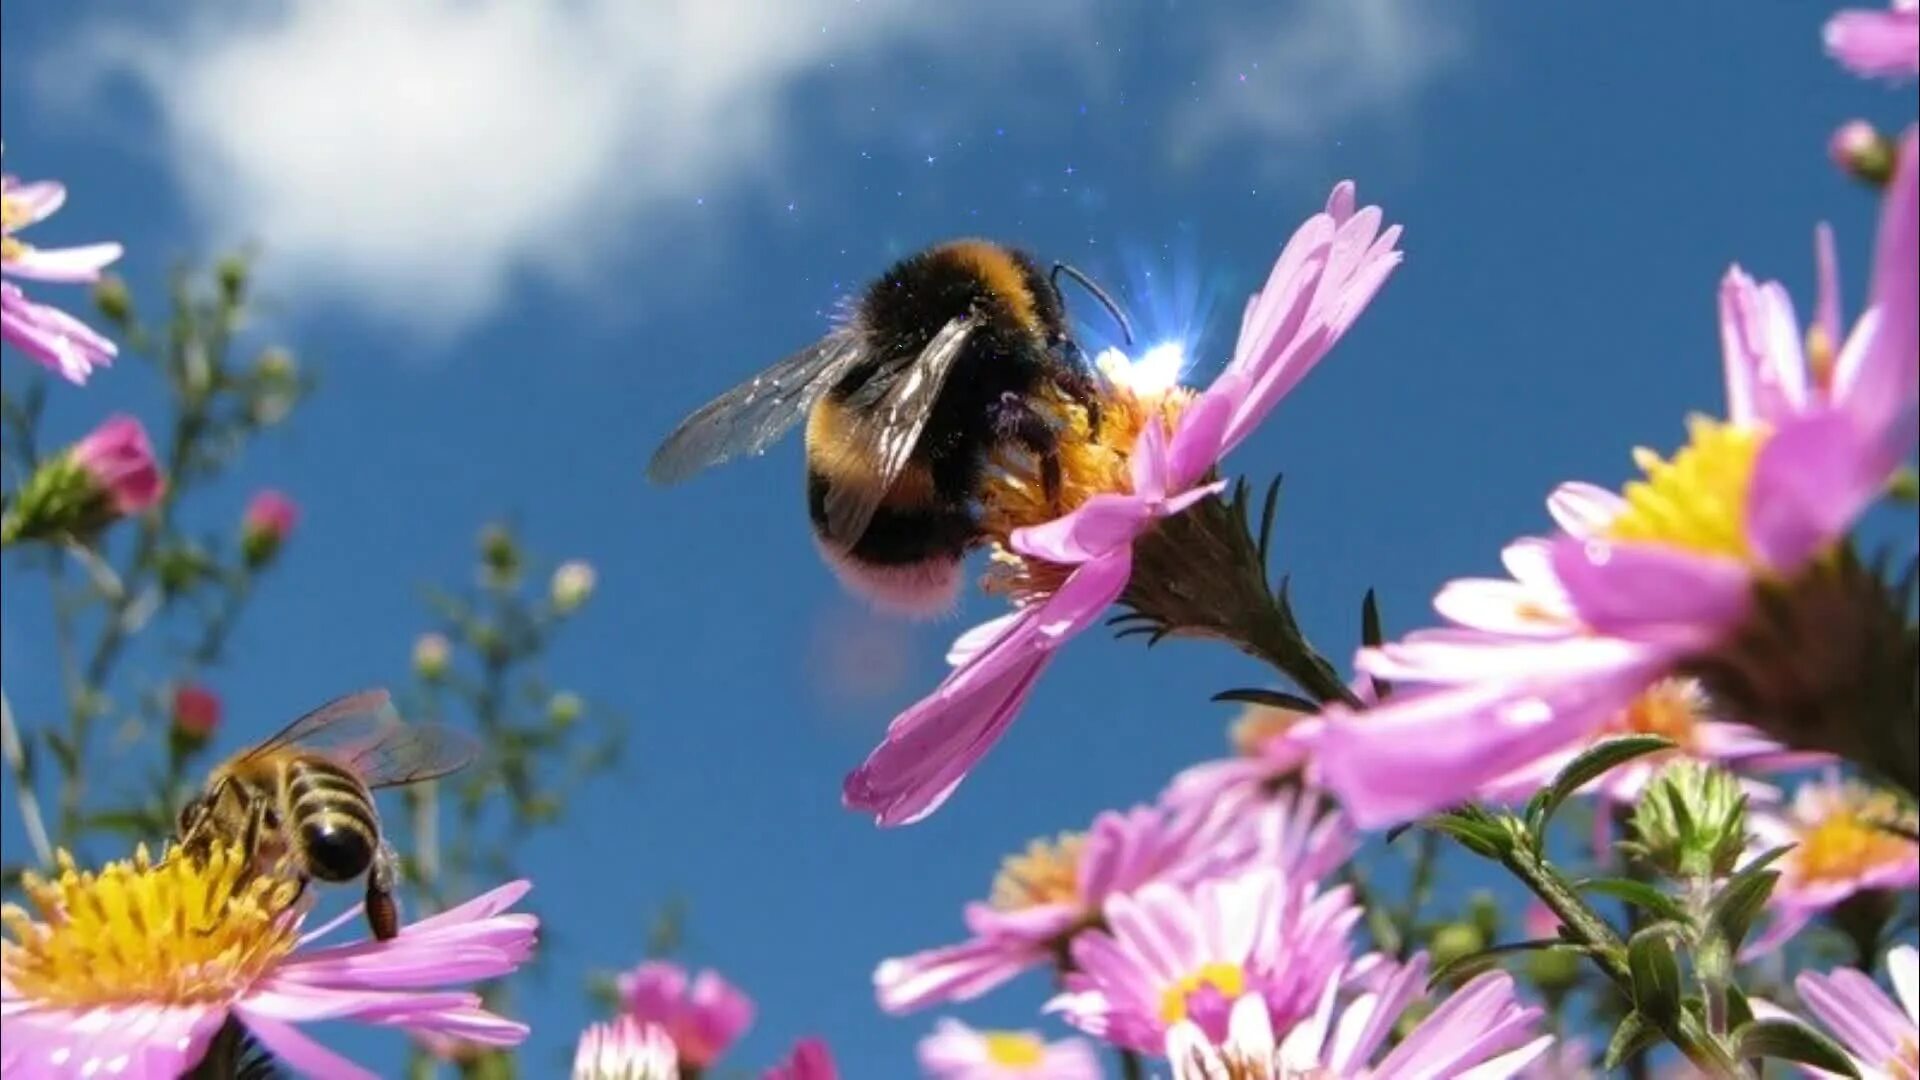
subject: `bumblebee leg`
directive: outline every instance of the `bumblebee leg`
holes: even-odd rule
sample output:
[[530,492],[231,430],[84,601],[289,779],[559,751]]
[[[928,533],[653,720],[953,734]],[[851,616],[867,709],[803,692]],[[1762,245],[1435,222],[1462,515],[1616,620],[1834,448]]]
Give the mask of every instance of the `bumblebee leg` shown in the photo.
[[1063,364],[1055,378],[1055,384],[1059,390],[1085,410],[1090,432],[1097,437],[1101,426],[1101,403],[1106,381],[1093,362],[1077,344],[1068,342],[1068,363]]
[[1017,444],[1034,455],[1039,464],[1043,492],[1051,505],[1059,507],[1062,483],[1061,467],[1058,452],[1058,435],[1052,423],[1018,394],[1006,393],[996,409],[995,428],[1000,438]]

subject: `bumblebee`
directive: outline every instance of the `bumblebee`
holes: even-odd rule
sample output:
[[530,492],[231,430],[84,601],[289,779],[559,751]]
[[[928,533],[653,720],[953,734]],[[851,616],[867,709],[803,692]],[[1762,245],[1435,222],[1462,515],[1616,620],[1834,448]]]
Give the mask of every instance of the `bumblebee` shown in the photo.
[[1132,330],[1115,302],[1084,274],[1062,263],[1046,271],[1029,254],[988,241],[969,239],[940,244],[897,262],[849,303],[829,334],[723,394],[684,419],[653,456],[648,475],[657,483],[673,483],[735,456],[760,454],[805,415],[808,511],[818,548],[844,584],[888,610],[915,616],[949,609],[960,587],[962,559],[981,538],[977,492],[995,452],[1006,448],[1031,455],[1049,498],[1058,497],[1058,425],[1036,402],[1048,390],[1083,406],[1097,429],[1101,380],[1071,333],[1059,280],[1063,274],[1081,284],[1113,315],[1129,345]]
[[262,743],[238,753],[212,770],[202,793],[182,807],[178,822],[179,846],[190,856],[203,855],[216,844],[240,843],[256,873],[289,875],[304,886],[310,879],[336,883],[366,876],[365,916],[375,939],[389,940],[399,932],[399,913],[393,894],[398,872],[398,858],[383,838],[372,791],[441,777],[459,769],[475,756],[477,743],[459,730],[437,725],[407,725],[392,712],[386,690],[371,690],[337,699],[299,718]]

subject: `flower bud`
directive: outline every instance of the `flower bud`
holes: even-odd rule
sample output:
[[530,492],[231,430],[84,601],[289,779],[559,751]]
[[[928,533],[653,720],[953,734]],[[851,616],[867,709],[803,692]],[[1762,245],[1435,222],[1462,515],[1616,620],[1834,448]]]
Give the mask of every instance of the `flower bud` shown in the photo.
[[236,304],[244,297],[249,271],[247,261],[239,255],[228,255],[219,260],[216,267],[216,277],[222,299],[229,304]]
[[428,682],[437,682],[446,676],[451,656],[451,644],[445,636],[435,631],[419,635],[413,647],[412,661],[415,674],[421,679]]
[[1874,187],[1884,187],[1891,181],[1899,151],[1893,140],[1880,133],[1867,121],[1856,119],[1845,123],[1835,130],[1829,142],[1829,155],[1834,164],[1844,172]]
[[554,571],[550,586],[550,600],[555,611],[562,615],[570,614],[579,608],[591,595],[596,583],[596,573],[591,564],[583,560],[573,560],[562,564]]
[[[1525,967],[1527,975],[1542,992],[1550,997],[1563,994],[1578,985],[1582,972],[1582,957],[1572,952],[1561,949],[1537,949],[1527,953]],[[1558,938],[1560,925],[1558,917],[1544,905],[1536,901],[1530,905],[1523,919],[1525,935],[1529,940],[1548,940]]]
[[521,562],[520,550],[510,530],[505,525],[491,524],[481,530],[479,544],[485,577],[492,584],[504,584],[512,582],[518,575]]
[[145,429],[131,416],[115,415],[64,452],[42,464],[26,482],[0,524],[0,542],[94,533],[118,518],[142,512],[158,503],[166,488]]
[[1684,878],[1725,877],[1733,871],[1746,845],[1746,797],[1735,778],[1726,771],[1681,758],[1665,767],[1642,793],[1632,815],[1633,838],[1622,846],[1666,875]]
[[556,693],[549,699],[547,713],[549,721],[558,728],[566,728],[578,721],[585,709],[585,703],[579,695],[571,692],[563,691]]
[[222,718],[222,702],[214,692],[198,684],[186,683],[174,687],[171,705],[171,727],[174,738],[186,747],[195,748],[203,744],[216,732]]
[[1487,941],[1478,927],[1468,921],[1445,924],[1435,931],[1430,942],[1429,950],[1436,968],[1461,960],[1480,952],[1486,948]]
[[96,306],[104,318],[116,326],[124,329],[132,320],[133,306],[130,293],[123,279],[116,275],[104,274],[93,286],[93,298]]
[[297,523],[299,512],[297,504],[283,493],[272,489],[265,489],[255,494],[247,506],[242,518],[241,545],[243,556],[249,569],[257,570],[265,566],[274,558]]
[[154,556],[157,577],[161,588],[168,596],[176,596],[188,590],[210,575],[214,569],[212,562],[204,551],[189,543],[161,547]]

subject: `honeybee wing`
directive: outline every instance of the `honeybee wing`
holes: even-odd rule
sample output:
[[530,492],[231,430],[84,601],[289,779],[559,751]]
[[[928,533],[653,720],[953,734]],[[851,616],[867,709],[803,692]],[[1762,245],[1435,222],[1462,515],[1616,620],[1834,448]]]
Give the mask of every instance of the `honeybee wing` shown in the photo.
[[396,720],[370,741],[340,755],[340,759],[371,789],[400,786],[445,776],[464,767],[478,755],[480,745],[477,739],[461,730],[437,724],[403,724]]
[[863,352],[856,334],[843,326],[817,342],[786,357],[745,382],[725,392],[684,419],[655,452],[648,466],[648,477],[657,483],[672,484],[735,456],[759,454],[790,429],[819,396],[859,360]]
[[390,694],[384,689],[369,689],[335,699],[297,718],[278,732],[245,752],[242,759],[258,756],[293,744],[338,743],[362,738],[395,720],[390,708]]
[[870,380],[866,388],[876,391],[873,400],[850,399],[845,436],[856,460],[873,461],[878,482],[861,486],[837,485],[828,489],[824,501],[827,538],[846,547],[852,545],[864,532],[881,500],[899,477],[925,427],[946,380],[976,324],[970,316],[950,319],[917,356],[887,378]]

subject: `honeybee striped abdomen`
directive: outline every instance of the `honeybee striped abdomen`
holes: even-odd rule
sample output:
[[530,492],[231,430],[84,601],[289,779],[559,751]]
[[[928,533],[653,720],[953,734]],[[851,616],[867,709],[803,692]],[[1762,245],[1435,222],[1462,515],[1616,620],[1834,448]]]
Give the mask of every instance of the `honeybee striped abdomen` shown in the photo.
[[313,876],[325,881],[340,882],[353,879],[367,870],[379,845],[378,821],[368,791],[348,769],[319,756],[304,756],[289,763],[285,773],[286,799],[297,843]]

